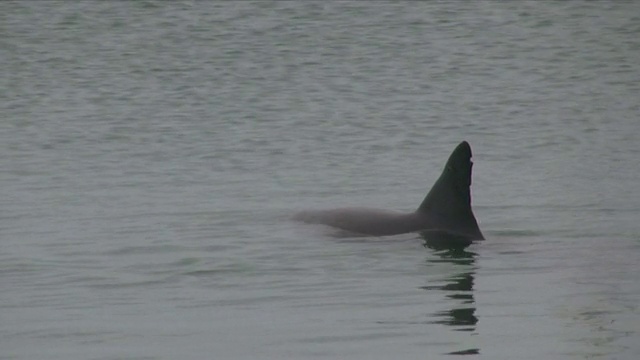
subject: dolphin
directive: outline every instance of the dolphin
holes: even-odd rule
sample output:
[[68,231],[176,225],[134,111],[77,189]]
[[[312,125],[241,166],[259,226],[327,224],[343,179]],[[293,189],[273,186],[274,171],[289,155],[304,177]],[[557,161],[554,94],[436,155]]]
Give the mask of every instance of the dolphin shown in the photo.
[[384,236],[415,232],[419,233],[427,240],[433,240],[441,242],[454,242],[468,245],[473,240],[485,240],[471,207],[471,196],[470,192],[472,169],[472,154],[469,142],[463,141],[454,150],[447,161],[442,173],[415,212],[405,213],[386,210],[365,208],[340,208],[336,209],[303,211],[295,214],[292,219],[306,223],[327,225],[353,235],[370,236]]

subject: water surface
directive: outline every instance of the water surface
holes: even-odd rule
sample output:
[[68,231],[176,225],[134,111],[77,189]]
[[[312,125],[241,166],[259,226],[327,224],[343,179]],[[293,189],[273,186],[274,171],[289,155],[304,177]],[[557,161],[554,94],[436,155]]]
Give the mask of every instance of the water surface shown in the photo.
[[[0,176],[2,207],[0,214],[0,359],[240,359],[325,358],[360,359],[481,357],[495,359],[636,359],[638,354],[640,233],[640,199],[636,187],[639,174],[640,6],[633,2],[453,2],[431,3],[289,2],[24,2],[1,2]],[[473,205],[487,240],[460,251],[427,249],[417,234],[382,238],[333,238],[326,229],[291,223],[287,217],[296,210],[355,205],[412,211],[419,204],[459,141],[468,140],[474,149]]]

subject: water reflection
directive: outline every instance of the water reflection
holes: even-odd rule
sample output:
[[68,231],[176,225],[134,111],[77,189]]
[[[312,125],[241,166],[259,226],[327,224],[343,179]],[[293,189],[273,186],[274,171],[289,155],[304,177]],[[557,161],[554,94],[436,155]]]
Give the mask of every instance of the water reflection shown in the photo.
[[[435,319],[432,323],[450,326],[456,331],[469,332],[475,332],[478,319],[475,315],[476,310],[473,290],[475,270],[475,258],[477,254],[466,250],[462,247],[446,248],[430,245],[428,241],[425,246],[433,249],[438,258],[431,258],[426,261],[433,263],[449,263],[454,264],[461,270],[443,279],[443,283],[435,285],[430,285],[422,287],[424,290],[431,291],[435,290],[444,292],[446,297],[452,300],[452,305],[451,309],[436,312],[430,316]],[[475,348],[461,350],[448,353],[454,355],[468,355],[479,354],[479,349]]]

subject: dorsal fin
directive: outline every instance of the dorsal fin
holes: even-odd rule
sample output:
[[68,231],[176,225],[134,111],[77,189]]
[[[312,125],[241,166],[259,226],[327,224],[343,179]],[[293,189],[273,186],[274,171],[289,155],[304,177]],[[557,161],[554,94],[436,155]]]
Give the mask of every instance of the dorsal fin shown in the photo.
[[471,208],[470,188],[473,162],[471,160],[472,155],[470,145],[464,140],[455,149],[450,156],[441,175],[435,183],[417,210],[417,212],[428,215],[438,229],[458,235],[469,237],[473,240],[480,240],[484,239]]

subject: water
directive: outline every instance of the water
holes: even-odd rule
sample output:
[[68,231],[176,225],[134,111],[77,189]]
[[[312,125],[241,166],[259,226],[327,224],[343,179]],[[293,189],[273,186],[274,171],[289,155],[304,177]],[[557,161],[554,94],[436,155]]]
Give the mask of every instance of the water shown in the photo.
[[[0,189],[0,359],[183,359],[328,358],[357,359],[481,357],[491,359],[637,359],[639,330],[640,196],[636,189],[639,174],[640,6],[634,2],[444,2],[438,3],[276,2],[1,2]],[[289,222],[288,216],[298,210],[354,205],[406,210],[415,208],[440,172],[450,152],[460,140],[469,140],[474,150],[473,202],[486,239],[460,252],[428,249],[416,234],[379,238],[333,238],[325,229]]]

